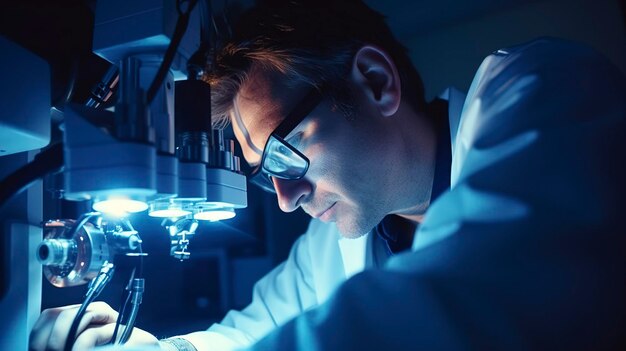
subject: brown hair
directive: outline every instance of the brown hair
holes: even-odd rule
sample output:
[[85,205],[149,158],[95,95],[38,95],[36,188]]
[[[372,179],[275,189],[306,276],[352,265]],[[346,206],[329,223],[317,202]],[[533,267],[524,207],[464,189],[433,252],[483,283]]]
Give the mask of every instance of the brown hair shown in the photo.
[[216,61],[204,78],[212,86],[212,115],[214,127],[226,126],[234,97],[246,81],[251,70],[257,68],[278,72],[284,75],[288,85],[306,84],[320,88],[324,85],[324,94],[331,99],[333,106],[348,115],[353,115],[354,109],[346,80],[351,68],[354,55],[363,45],[374,45],[386,51],[393,59],[398,69],[402,84],[403,95],[417,111],[422,111],[425,106],[422,80],[412,64],[405,48],[394,37],[383,16],[358,0],[268,0],[258,2],[254,7],[242,14],[234,28],[232,38],[217,52]]

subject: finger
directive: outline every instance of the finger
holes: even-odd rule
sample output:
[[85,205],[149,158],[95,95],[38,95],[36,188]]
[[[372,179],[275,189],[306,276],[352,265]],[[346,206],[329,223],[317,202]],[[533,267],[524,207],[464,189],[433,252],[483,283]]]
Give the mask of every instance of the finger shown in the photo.
[[91,304],[87,310],[84,316],[81,320],[78,327],[77,331],[77,335],[79,335],[81,331],[85,330],[88,326],[96,324],[97,325],[102,325],[116,322],[118,317],[118,312],[113,309],[107,304],[100,301],[98,301]]
[[71,305],[69,306],[59,307],[47,309],[43,311],[30,332],[29,339],[29,350],[34,351],[44,351],[51,332],[56,320],[61,312],[69,309],[78,308],[79,305]]
[[[47,343],[47,350],[62,350],[67,340],[69,331],[78,311],[78,307],[75,308],[62,310],[59,314],[50,333]],[[92,324],[106,324],[116,322],[118,314],[107,304],[103,302],[94,302],[89,306],[80,322],[75,335],[79,336],[83,330]]]
[[72,348],[72,351],[81,351],[88,350],[96,346],[107,344],[111,339],[114,331],[115,323],[105,324],[107,325],[94,326],[90,326],[82,332],[76,340]]

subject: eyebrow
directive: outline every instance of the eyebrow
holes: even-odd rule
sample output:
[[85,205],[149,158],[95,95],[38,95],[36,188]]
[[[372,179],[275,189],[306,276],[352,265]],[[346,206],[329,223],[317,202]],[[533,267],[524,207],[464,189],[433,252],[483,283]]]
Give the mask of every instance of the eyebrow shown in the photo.
[[246,142],[247,146],[249,146],[257,155],[262,155],[263,151],[256,146],[251,139],[249,133],[242,120],[236,101],[233,101],[233,112],[235,119],[236,124],[242,133]]

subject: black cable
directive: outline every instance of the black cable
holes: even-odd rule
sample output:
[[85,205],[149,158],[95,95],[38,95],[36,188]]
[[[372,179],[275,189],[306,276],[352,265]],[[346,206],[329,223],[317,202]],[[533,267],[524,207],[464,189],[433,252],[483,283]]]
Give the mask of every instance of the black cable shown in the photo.
[[[128,317],[125,315],[132,296],[135,295],[133,301],[137,300],[137,294],[143,295],[143,289],[141,292],[137,292],[134,283],[137,279],[143,281],[143,250],[140,242],[138,246],[139,253],[137,266],[133,270],[127,286],[125,289],[126,293],[125,301],[121,307],[111,340],[110,339],[109,344],[116,344],[114,343],[124,344],[130,336],[131,331],[134,326],[135,321],[141,301],[138,303],[133,303],[133,306]],[[120,339],[117,342],[117,337],[121,325],[126,322],[126,325],[122,332]],[[129,221],[127,225],[133,230],[132,226]],[[141,296],[139,296],[139,300],[141,300]]]
[[[126,343],[130,337],[133,328],[137,317],[142,296],[143,292],[143,285],[142,285],[139,292],[134,286],[131,292],[132,296],[131,303],[131,310],[124,329],[120,337],[119,343],[122,344]],[[135,281],[141,281],[143,284],[143,279],[135,279]],[[134,284],[140,282],[133,282]]]
[[69,331],[64,350],[66,351],[70,351],[75,341],[78,327],[87,308],[93,301],[95,298],[93,291],[90,291],[85,298],[78,311],[73,321]]
[[138,246],[139,254],[139,260],[137,268],[137,277],[131,280],[131,285],[129,293],[129,297],[131,297],[131,309],[128,317],[124,318],[126,324],[120,337],[119,344],[123,344],[127,342],[132,333],[137,315],[139,310],[139,306],[141,303],[144,290],[145,282],[143,278],[143,252],[141,242]]
[[64,163],[63,150],[63,143],[58,143],[43,151],[36,155],[33,161],[15,171],[0,182],[0,209],[11,199],[32,185],[36,181],[51,173],[55,173],[61,171]]
[[178,47],[188,26],[190,15],[198,0],[190,0],[187,11],[182,11],[180,8],[180,1],[177,1],[177,8],[179,12],[179,16],[170,42],[160,66],[147,92],[147,103],[149,106],[156,96],[163,82],[172,63]]
[[69,331],[64,350],[67,351],[71,351],[72,347],[74,344],[77,334],[78,327],[88,307],[98,296],[111,279],[114,272],[114,265],[107,262],[105,262],[99,274],[92,280],[90,284],[84,300],[79,309],[73,321]]
[[113,94],[113,91],[116,87],[119,80],[119,71],[116,65],[111,65],[108,69],[102,79],[92,88],[90,92],[90,96],[85,105],[88,107],[97,108],[102,104],[106,103]]
[[65,236],[67,238],[71,238],[90,220],[94,217],[97,217],[101,215],[99,212],[90,212],[82,215],[79,219],[70,229]]
[[[122,297],[124,300],[120,307],[120,311],[115,325],[113,334],[109,343],[110,344],[114,344],[117,338],[117,336],[120,326],[124,321],[125,312],[130,301],[131,296],[131,292],[130,288],[135,274],[135,270],[133,270],[130,276],[129,282],[123,292]],[[125,300],[124,298],[125,295]]]
[[[199,4],[200,8],[199,12],[200,14],[200,43],[198,48],[190,57],[187,62],[187,75],[189,80],[193,80],[200,79],[207,67],[208,60],[212,46],[211,39],[213,38],[213,34],[212,34],[215,24],[212,14],[212,7],[211,0],[200,0]],[[213,21],[213,26],[210,25]]]
[[131,292],[129,291],[125,291],[126,293],[126,297],[124,302],[121,307],[119,315],[115,325],[114,332],[109,343],[110,344],[114,344],[117,338],[117,335],[119,331],[119,329],[121,325],[124,321],[125,312],[127,308],[131,298]]

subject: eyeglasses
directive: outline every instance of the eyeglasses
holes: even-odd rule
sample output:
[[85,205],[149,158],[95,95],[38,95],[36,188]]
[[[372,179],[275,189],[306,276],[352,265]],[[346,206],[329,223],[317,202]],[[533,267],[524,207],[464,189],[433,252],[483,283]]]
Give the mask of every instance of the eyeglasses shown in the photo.
[[320,91],[313,87],[270,135],[265,145],[262,155],[261,162],[249,173],[248,177],[249,181],[259,186],[266,191],[275,193],[274,185],[271,177],[290,180],[295,180],[303,178],[309,167],[309,159],[288,142],[284,138],[295,129],[295,127],[307,117],[311,112],[322,100],[322,95]]

